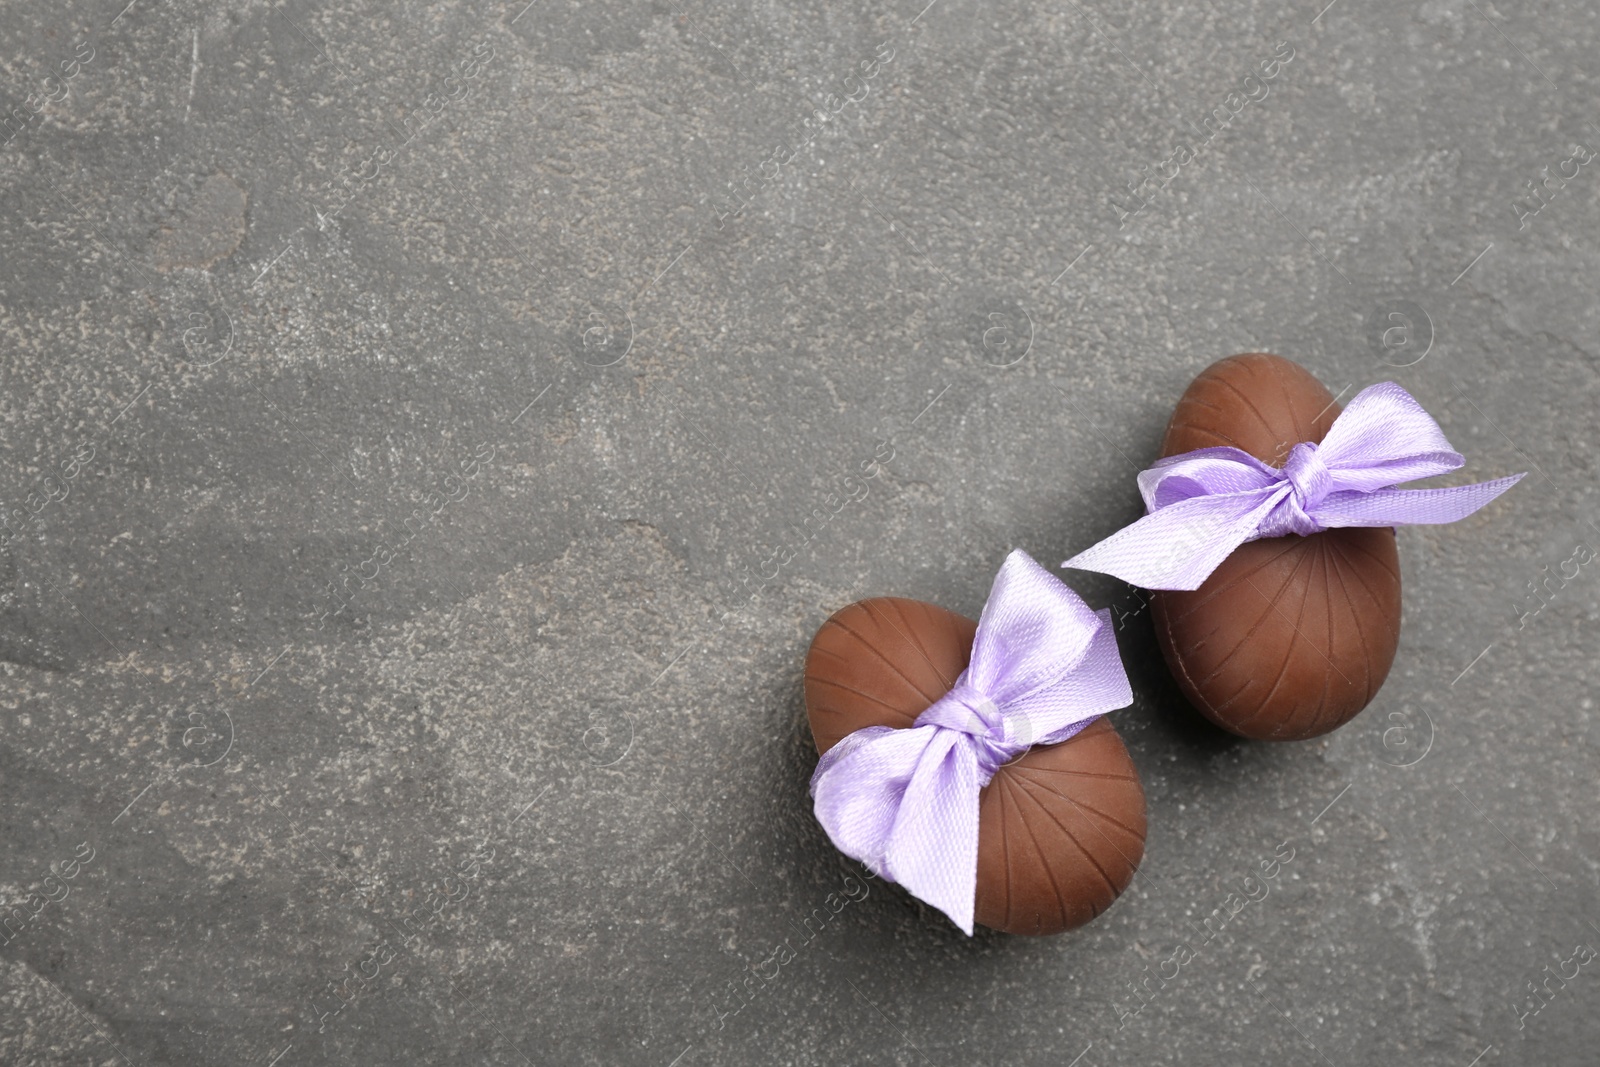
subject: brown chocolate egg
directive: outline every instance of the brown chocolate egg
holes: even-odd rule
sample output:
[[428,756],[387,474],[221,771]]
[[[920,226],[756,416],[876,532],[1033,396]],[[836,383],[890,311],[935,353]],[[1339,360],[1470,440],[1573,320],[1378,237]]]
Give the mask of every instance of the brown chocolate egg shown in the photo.
[[[1395,531],[1387,527],[1335,529],[1248,542],[1236,549],[1197,590],[1152,593],[1152,618],[1166,661],[1186,697],[1212,722],[1242,737],[1267,740],[1300,740],[1324,734],[1348,722],[1373,699],[1392,666],[1400,631],[1400,573]],[[1341,410],[1330,392],[1304,368],[1280,356],[1256,353],[1231,356],[1208,367],[1190,384],[1170,418],[1162,451],[1164,457],[1213,446],[1234,446],[1271,465],[1281,467],[1295,443],[1320,442]]]
[[[1053,934],[1084,924],[1106,909],[1130,882],[1143,853],[1146,831],[1145,800],[1134,765],[1114,728],[1103,716],[1064,743],[1034,747],[1001,768],[981,792],[975,922],[1011,934]],[[826,620],[813,641],[805,663],[805,693],[810,725],[820,754],[855,730],[869,726],[910,727],[919,714],[950,689],[969,661],[977,623],[931,604],[903,598],[875,598],[849,605]]]

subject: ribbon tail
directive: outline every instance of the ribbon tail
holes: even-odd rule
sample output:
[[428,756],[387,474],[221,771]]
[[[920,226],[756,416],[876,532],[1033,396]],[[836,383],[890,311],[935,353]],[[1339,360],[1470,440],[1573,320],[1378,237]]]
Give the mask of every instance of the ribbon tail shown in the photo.
[[824,756],[811,782],[816,817],[838,849],[948,915],[970,937],[974,928],[980,783],[977,756],[965,734],[931,725],[906,728],[869,727],[853,733]]
[[1390,488],[1371,492],[1338,492],[1331,494],[1312,510],[1312,516],[1323,527],[1377,527],[1404,524],[1443,524],[1457,521],[1477,511],[1498,497],[1525,476],[1525,472],[1491,481],[1443,488],[1408,490]]
[[1254,537],[1261,521],[1292,489],[1282,484],[1257,490],[1195,497],[1162,507],[1062,563],[1066,567],[1107,573],[1145,589],[1196,590],[1234,549]]
[[[936,744],[938,731],[933,727],[909,728],[869,727],[853,732],[827,752],[817,766],[810,785],[816,817],[837,849],[868,866],[878,875],[894,882],[893,871],[885,856],[908,789],[923,759]],[[934,755],[943,755],[942,747],[934,750]]]
[[948,747],[939,760],[924,758],[907,788],[888,841],[887,865],[896,881],[920,899],[944,912],[967,936],[973,935],[978,854],[980,785],[976,754],[964,735],[939,730]]

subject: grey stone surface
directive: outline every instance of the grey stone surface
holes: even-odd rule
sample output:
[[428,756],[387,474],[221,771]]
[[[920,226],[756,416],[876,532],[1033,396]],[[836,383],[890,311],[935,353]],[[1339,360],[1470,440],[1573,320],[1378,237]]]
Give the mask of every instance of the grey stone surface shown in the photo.
[[[0,949],[0,1063],[25,1065],[610,1064],[1545,1064],[1593,1062],[1600,972],[1549,982],[1578,946],[1600,944],[1600,840],[1594,827],[1597,573],[1588,566],[1537,612],[1527,586],[1600,537],[1596,492],[1599,177],[1585,164],[1534,215],[1529,185],[1595,141],[1597,18],[1587,4],[1233,2],[598,3],[10,1],[0,13],[0,393],[0,898],[28,917]],[[811,817],[800,659],[816,625],[850,599],[892,592],[974,614],[1012,546],[1053,564],[1137,515],[1134,481],[1184,384],[1211,360],[1244,349],[1294,356],[1339,392],[1390,378],[1416,393],[1471,462],[1462,479],[1533,471],[1504,501],[1455,526],[1403,530],[1404,634],[1396,667],[1375,705],[1333,736],[1291,746],[1239,743],[1206,726],[1177,696],[1142,612],[1119,635],[1138,699],[1115,717],[1147,786],[1152,834],[1140,877],[1108,915],[1048,941],[960,932],[876,881],[780,968],[765,960],[853,876]],[[1205,941],[1201,925],[1275,849],[1294,853],[1271,892]],[[1195,128],[1283,43],[1294,56],[1209,140]],[[868,492],[813,533],[800,525],[852,472],[890,452]],[[1065,576],[1095,606],[1137,604],[1119,582],[1076,571]],[[1127,183],[1169,176],[1136,214]],[[1398,308],[1414,332],[1373,340]]]

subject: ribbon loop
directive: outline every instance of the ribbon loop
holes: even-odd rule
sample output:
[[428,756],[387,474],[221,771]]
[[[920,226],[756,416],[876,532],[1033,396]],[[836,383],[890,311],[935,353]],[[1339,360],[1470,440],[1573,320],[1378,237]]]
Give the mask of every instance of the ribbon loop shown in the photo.
[[1487,504],[1524,477],[1518,474],[1488,482],[1438,489],[1400,490],[1396,485],[1457,470],[1466,460],[1450,446],[1437,422],[1401,386],[1387,381],[1366,388],[1337,417],[1321,443],[1297,442],[1280,470],[1235,447],[1210,447],[1160,460],[1137,479],[1148,510],[1146,516],[1065,562],[1062,566],[1104,572],[1148,589],[1196,590],[1233,550],[1247,541],[1345,527],[1456,522]]
[[969,664],[950,691],[921,713],[910,728],[868,727],[850,734],[821,757],[811,782],[816,814],[836,847],[945,913],[969,936],[973,931],[976,886],[979,792],[1000,768],[1035,744],[1055,744],[1072,737],[1100,715],[1132,703],[1132,692],[1118,653],[1108,611],[1093,612],[1071,590],[1022,551],[1013,550],[997,575],[977,628]]

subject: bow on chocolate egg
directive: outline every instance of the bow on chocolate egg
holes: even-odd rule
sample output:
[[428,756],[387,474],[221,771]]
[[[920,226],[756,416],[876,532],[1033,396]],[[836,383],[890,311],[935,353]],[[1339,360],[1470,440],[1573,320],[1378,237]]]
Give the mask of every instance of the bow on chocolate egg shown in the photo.
[[836,847],[945,913],[969,936],[973,930],[978,853],[979,793],[1001,767],[1033,746],[1065,742],[1103,713],[1131,704],[1132,693],[1116,647],[1108,611],[1093,612],[1071,590],[1022,551],[1012,551],[996,577],[977,627],[969,664],[950,691],[921,713],[910,728],[868,727],[851,733],[822,757],[810,783],[817,816]]
[[1402,387],[1388,381],[1365,388],[1334,421],[1322,443],[1297,443],[1279,470],[1234,447],[1203,448],[1161,460],[1137,476],[1149,514],[1069,560],[1062,566],[1102,572],[1149,589],[1194,590],[1242,543],[1261,538],[1312,534],[1328,528],[1452,523],[1485,506],[1524,476],[1519,474],[1486,482],[1445,488],[1401,490],[1396,485],[1453,471],[1464,465],[1464,457],[1453,450],[1435,420]]

